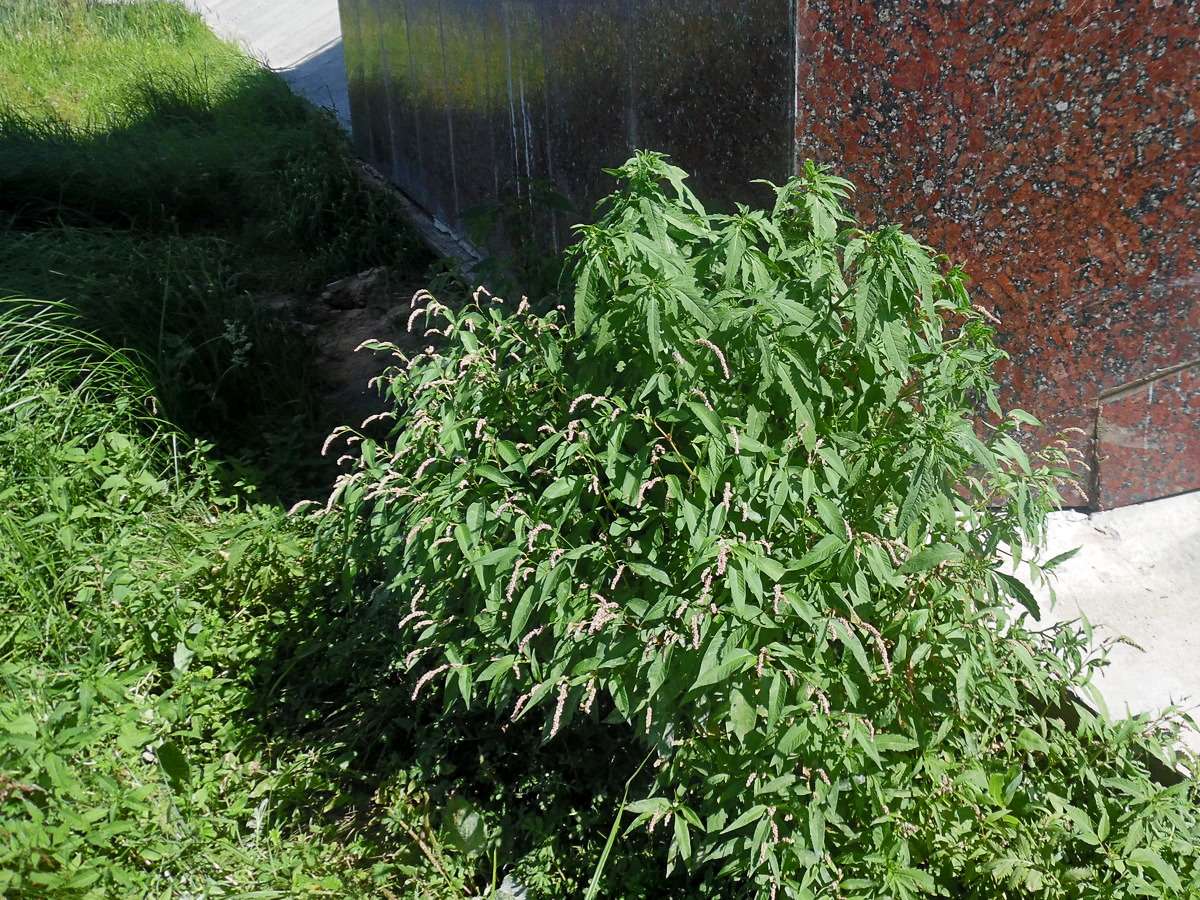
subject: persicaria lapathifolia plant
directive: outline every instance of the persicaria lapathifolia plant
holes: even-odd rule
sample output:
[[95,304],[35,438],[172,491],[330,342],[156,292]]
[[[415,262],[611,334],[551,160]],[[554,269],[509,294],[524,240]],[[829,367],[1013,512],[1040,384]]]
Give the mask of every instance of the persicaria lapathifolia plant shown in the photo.
[[396,662],[410,674],[413,699],[441,690],[447,705],[485,703],[554,737],[583,715],[625,723],[658,755],[649,792],[625,808],[670,842],[670,864],[712,865],[756,897],[1175,897],[1197,887],[1195,783],[1162,786],[1148,774],[1153,759],[1175,765],[1170,739],[1148,735],[1146,722],[1107,724],[1071,699],[1092,670],[1078,630],[1035,630],[1019,608],[1034,606],[1029,589],[1000,565],[1002,548],[1038,540],[1066,461],[1057,450],[1034,465],[1012,436],[1028,414],[1000,412],[991,370],[1000,357],[991,327],[966,296],[963,273],[896,228],[862,232],[841,205],[850,185],[812,166],[778,189],[774,209],[709,214],[662,155],[642,152],[614,173],[621,185],[573,249],[574,321],[560,307],[541,314],[478,291],[466,309],[452,311],[428,295],[409,325],[438,330],[437,343],[386,376],[398,421],[387,443],[364,440],[360,462],[340,481],[328,531],[350,536],[350,575],[377,578],[376,604],[391,604],[412,650]]

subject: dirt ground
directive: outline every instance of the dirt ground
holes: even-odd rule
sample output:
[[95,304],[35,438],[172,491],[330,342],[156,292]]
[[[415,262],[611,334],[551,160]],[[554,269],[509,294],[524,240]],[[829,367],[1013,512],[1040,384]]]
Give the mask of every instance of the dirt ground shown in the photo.
[[304,298],[289,294],[277,294],[261,298],[263,309],[310,339],[316,355],[315,367],[320,374],[319,399],[322,421],[331,428],[340,425],[357,426],[371,416],[386,409],[379,391],[370,382],[397,361],[393,354],[358,348],[366,341],[376,340],[394,343],[403,351],[413,353],[428,342],[420,335],[407,333],[406,327],[415,294],[427,286],[424,277],[398,277],[387,267],[376,267],[332,283],[317,298]]

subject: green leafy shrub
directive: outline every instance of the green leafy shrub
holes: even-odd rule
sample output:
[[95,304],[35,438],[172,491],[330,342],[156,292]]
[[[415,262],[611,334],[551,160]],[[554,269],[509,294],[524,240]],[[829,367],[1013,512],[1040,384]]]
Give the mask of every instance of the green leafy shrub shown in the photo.
[[1074,698],[1095,666],[1077,629],[1032,627],[1033,595],[1003,564],[1005,551],[1038,539],[1066,458],[1052,447],[1035,466],[1013,437],[1030,415],[1000,412],[991,370],[1002,354],[964,289],[964,274],[896,228],[861,232],[841,205],[850,185],[812,166],[778,191],[773,210],[709,214],[663,157],[643,152],[614,173],[622,183],[573,250],[574,321],[561,306],[540,313],[476,292],[474,303],[456,312],[430,297],[410,325],[438,330],[433,346],[386,377],[398,421],[387,443],[362,440],[361,457],[340,481],[324,523],[327,541],[348,540],[346,576],[376,586],[374,604],[391,606],[409,652],[394,663],[410,675],[413,701],[440,691],[447,706],[485,704],[554,738],[584,716],[626,727],[656,755],[652,776],[625,809],[669,842],[669,864],[716,868],[747,894],[764,897],[1174,897],[1199,888],[1195,782],[1160,783],[1149,766],[1176,766],[1170,724],[1104,721]]

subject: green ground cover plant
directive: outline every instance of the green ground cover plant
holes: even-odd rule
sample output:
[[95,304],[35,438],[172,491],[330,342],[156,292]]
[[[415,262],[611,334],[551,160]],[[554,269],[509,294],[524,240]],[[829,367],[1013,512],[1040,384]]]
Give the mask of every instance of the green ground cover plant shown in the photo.
[[[495,893],[507,873],[543,896],[568,896],[585,884],[607,834],[609,791],[619,794],[641,757],[607,732],[593,746],[613,767],[598,780],[591,764],[477,717],[445,717],[411,704],[390,670],[388,642],[337,578],[339,561],[313,550],[310,527],[275,506],[250,503],[245,490],[269,479],[253,496],[323,496],[333,476],[317,471],[323,431],[313,413],[309,349],[261,311],[259,293],[308,289],[367,266],[391,263],[403,275],[424,264],[406,226],[358,185],[332,122],[288,94],[282,83],[211,37],[195,16],[170,3],[120,5],[34,0],[0,6],[0,290],[43,299],[0,302],[0,882],[0,895],[13,898],[208,897],[457,897]],[[627,898],[660,896],[662,865],[631,847],[613,866]]]
[[[292,94],[283,80],[213,36],[197,15],[172,2],[95,3],[72,0],[15,0],[0,11],[0,294],[70,301],[88,326],[114,344],[137,352],[150,371],[164,414],[191,433],[203,436],[228,458],[267,467],[277,482],[294,477],[293,466],[313,467],[311,452],[332,425],[316,410],[312,356],[300,335],[263,306],[263,298],[288,293],[313,297],[322,285],[373,266],[390,265],[398,278],[407,278],[428,264],[424,252],[396,211],[355,177],[344,137],[330,116]],[[310,490],[329,478],[327,469],[308,478]]]
[[257,654],[255,633],[277,622],[288,597],[303,589],[305,537],[278,509],[246,507],[221,489],[200,449],[154,415],[149,377],[137,364],[80,329],[67,308],[12,300],[0,304],[0,567],[4,613],[0,641],[0,895],[13,898],[229,895],[248,885],[276,888],[263,897],[337,878],[338,859],[284,840],[272,798],[283,795],[300,761],[273,759],[243,713],[250,685],[243,672]]
[[[486,716],[450,716],[414,703],[389,666],[396,643],[352,595],[339,590],[339,561],[314,549],[311,525],[276,506],[248,503],[229,490],[205,450],[156,415],[149,374],[135,362],[79,328],[78,317],[61,305],[0,301],[0,611],[0,894],[8,898],[212,897],[455,897],[491,895],[507,875],[542,897],[580,893],[605,839],[611,796],[619,795],[641,756],[610,730],[592,734],[586,759],[541,746],[537,733],[507,730]],[[662,866],[651,848],[634,844],[612,866],[623,897],[660,897]]]
[[991,369],[1001,357],[985,317],[969,302],[963,273],[895,227],[863,232],[842,205],[850,185],[812,166],[777,191],[775,208],[712,215],[660,154],[640,153],[621,168],[598,223],[583,227],[571,258],[574,309],[500,300],[482,289],[461,309],[427,296],[409,324],[438,341],[413,359],[402,355],[385,381],[396,423],[387,442],[365,439],[321,521],[326,545],[346,548],[342,574],[405,639],[390,650],[394,669],[408,674],[412,703],[491,713],[546,740],[571,742],[575,729],[614,728],[649,754],[625,804],[612,798],[613,834],[651,833],[672,866],[720,876],[721,896],[821,898],[1176,897],[1200,893],[1196,781],[1166,776],[1179,764],[1171,721],[1106,721],[1081,701],[1095,665],[1079,627],[1034,627],[1035,598],[1010,567],[1040,535],[1068,461],[1054,446],[1032,461],[1015,438],[1033,417],[998,407]]

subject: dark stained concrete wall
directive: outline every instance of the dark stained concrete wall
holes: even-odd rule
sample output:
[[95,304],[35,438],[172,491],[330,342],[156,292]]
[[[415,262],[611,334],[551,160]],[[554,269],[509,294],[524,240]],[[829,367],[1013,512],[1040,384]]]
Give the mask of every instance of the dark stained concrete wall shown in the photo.
[[[354,132],[360,151],[436,217],[453,226],[467,210],[500,199],[521,179],[542,179],[583,209],[612,190],[613,182],[601,169],[619,166],[639,147],[664,151],[694,176],[697,191],[728,203],[758,195],[752,178],[786,179],[792,167],[793,60],[792,7],[789,0],[597,0],[586,2],[454,0],[341,0]],[[559,247],[572,241],[568,222],[560,218],[551,237]]]

